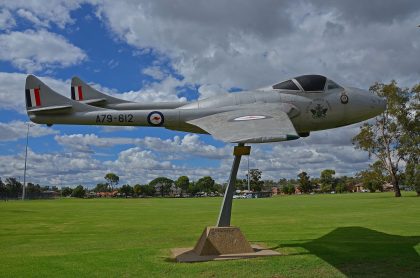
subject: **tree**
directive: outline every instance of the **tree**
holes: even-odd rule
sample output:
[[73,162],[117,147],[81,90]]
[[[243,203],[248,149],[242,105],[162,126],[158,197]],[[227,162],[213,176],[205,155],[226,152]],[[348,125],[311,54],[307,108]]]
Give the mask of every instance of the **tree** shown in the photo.
[[348,191],[348,187],[347,184],[349,183],[347,175],[336,179],[336,184],[335,188],[336,192],[341,193]]
[[306,172],[302,171],[302,172],[298,174],[298,179],[299,185],[298,187],[301,192],[307,193],[312,191],[312,186],[309,175]]
[[285,178],[280,178],[278,183],[280,187],[281,187],[288,184],[288,180]]
[[34,184],[29,182],[28,184],[27,182],[26,191],[27,197],[29,198],[37,196],[39,197],[42,191],[41,192],[41,188],[39,184],[34,185]]
[[370,164],[368,169],[360,172],[360,173],[356,174],[363,184],[364,187],[367,188],[370,192],[374,192],[378,190],[383,192],[383,184],[387,182],[387,177],[384,175],[383,170],[384,169],[382,165],[381,166],[381,161],[377,161],[373,164],[371,166]]
[[156,192],[156,188],[152,185],[146,184],[148,185],[143,185],[141,188],[141,192],[146,196],[154,196]]
[[420,111],[420,84],[418,84],[412,88],[410,95],[411,97],[408,103],[408,108],[409,112],[407,115],[407,120],[403,122],[405,123],[403,126],[404,131],[403,135],[401,139],[401,151],[404,155],[406,163],[405,176],[405,184],[413,188],[417,192],[417,196],[420,196],[420,116],[418,112]]
[[209,193],[215,190],[214,189],[215,182],[210,176],[206,176],[202,178],[201,178],[196,182],[196,186],[200,189],[200,191],[204,192]]
[[285,194],[286,194],[290,195],[295,193],[295,186],[293,184],[289,183],[287,184],[282,186],[281,191]]
[[118,191],[125,196],[132,196],[134,192],[133,187],[129,186],[131,185],[125,184],[127,185],[123,185],[121,188],[120,187]]
[[235,184],[235,189],[240,190],[244,190],[248,188],[247,185],[247,179],[236,179]]
[[193,195],[198,194],[196,193],[200,192],[200,188],[197,186],[197,182],[193,182],[195,181],[191,182],[190,182],[188,190],[188,194],[189,193]]
[[417,192],[417,196],[420,196],[420,165],[411,162],[406,165],[405,177],[405,181],[406,185],[411,187]]
[[71,196],[73,197],[82,198],[85,196],[86,192],[86,191],[83,187],[82,185],[78,185],[77,187],[73,189]]
[[177,187],[181,189],[181,197],[183,193],[188,191],[189,183],[189,178],[186,176],[180,176],[175,183],[176,187]]
[[162,197],[168,194],[169,194],[171,186],[174,184],[173,180],[170,179],[165,177],[158,177],[150,182],[149,185],[151,185],[155,187]]
[[419,130],[418,105],[413,104],[419,97],[420,85],[415,86],[411,91],[407,89],[402,89],[398,87],[396,81],[386,84],[377,83],[370,88],[370,91],[378,95],[387,99],[387,108],[384,113],[376,117],[373,123],[366,123],[361,126],[359,134],[353,138],[353,144],[357,148],[368,152],[370,157],[374,156],[380,161],[382,166],[389,176],[396,198],[401,196],[399,185],[400,184],[401,164],[403,160],[407,161],[419,154]]
[[117,185],[119,181],[119,176],[118,176],[114,173],[110,172],[112,173],[107,173],[104,178],[105,178],[105,181],[106,179],[110,187],[111,191],[113,191],[113,185]]
[[65,197],[70,196],[72,195],[73,189],[72,189],[69,187],[64,187],[61,192],[61,195]]
[[339,181],[336,186],[335,190],[337,191],[335,192],[342,193],[344,192],[347,191],[347,188],[345,183],[341,181]]
[[321,191],[324,192],[329,192],[335,189],[335,180],[333,176],[335,175],[335,170],[330,169],[326,169],[321,172],[320,180],[321,186]]
[[273,187],[277,187],[278,185],[275,181],[271,180],[263,180],[263,190],[270,191],[271,191]]
[[7,196],[7,191],[6,186],[3,182],[1,178],[0,179],[0,197],[3,198]]
[[216,192],[220,193],[223,192],[223,186],[220,184],[219,183],[215,183],[213,187],[213,191]]
[[[250,169],[249,173],[250,179],[250,184],[251,190],[256,192],[261,191],[264,185],[264,183],[261,179],[261,177],[262,171],[258,169]],[[247,176],[248,179],[248,173],[246,176]]]
[[93,190],[93,191],[98,193],[99,192],[109,192],[110,190],[109,186],[107,185],[109,184],[103,183],[98,183]]
[[142,191],[142,186],[140,184],[136,184],[135,186],[134,184],[133,191],[136,196],[140,196],[141,195],[143,190]]
[[22,191],[22,185],[16,178],[12,177],[5,179],[5,183],[6,191],[8,196],[13,198],[17,198]]

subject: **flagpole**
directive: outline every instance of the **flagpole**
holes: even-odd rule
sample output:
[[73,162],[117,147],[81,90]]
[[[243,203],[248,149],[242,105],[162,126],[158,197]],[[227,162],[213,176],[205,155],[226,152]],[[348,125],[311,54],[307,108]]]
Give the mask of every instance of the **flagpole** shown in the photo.
[[27,128],[26,141],[25,154],[24,171],[23,185],[22,190],[22,200],[26,199],[25,198],[26,179],[27,159],[28,147],[29,129],[31,125],[30,123],[27,123]]

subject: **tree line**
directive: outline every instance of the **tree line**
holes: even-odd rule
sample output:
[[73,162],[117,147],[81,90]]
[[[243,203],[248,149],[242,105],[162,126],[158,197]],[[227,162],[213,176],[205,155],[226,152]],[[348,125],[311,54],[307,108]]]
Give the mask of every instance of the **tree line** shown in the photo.
[[[41,186],[37,184],[28,183],[26,190],[27,198],[30,199],[46,197],[68,196],[82,198],[86,197],[109,196],[114,197],[118,196],[123,197],[165,197],[169,196],[178,197],[207,196],[221,196],[227,183],[221,184],[216,183],[214,179],[209,176],[203,177],[196,181],[191,181],[188,176],[181,176],[175,180],[165,177],[159,177],[146,184],[137,184],[133,185],[125,184],[118,186],[119,182],[119,176],[114,173],[107,173],[104,178],[105,182],[99,183],[92,189],[88,189],[81,185],[74,187],[65,187],[61,189],[54,187]],[[392,180],[378,165],[378,163],[374,163],[369,168],[358,173],[353,177],[342,176],[340,177],[335,176],[336,172],[332,169],[328,169],[322,170],[319,177],[310,177],[308,173],[304,171],[300,172],[295,178],[288,179],[282,178],[277,181],[262,179],[262,171],[258,169],[250,169],[248,182],[248,175],[243,179],[237,179],[235,186],[237,190],[241,191],[248,190],[248,186],[251,191],[255,192],[275,190],[278,194],[293,194],[297,193],[302,194],[315,192],[318,193],[336,193],[355,192],[357,187],[362,185],[364,189],[370,192],[385,191],[384,185]],[[22,191],[22,184],[15,178],[7,178],[4,183],[0,177],[0,198],[18,198]],[[415,190],[420,197],[420,188],[419,184],[409,184],[411,177],[407,178],[405,174],[400,177],[400,182],[407,184],[406,189]],[[46,192],[51,193],[57,193],[54,195],[41,195]]]
[[[383,171],[379,171],[377,163],[367,169],[362,171],[351,177],[345,176],[335,177],[336,173],[334,169],[328,169],[322,170],[319,177],[310,177],[307,172],[303,171],[298,174],[295,179],[290,179],[282,178],[277,181],[261,179],[262,171],[258,169],[250,169],[249,186],[250,190],[254,192],[267,191],[272,191],[273,187],[277,189],[279,193],[288,194],[317,192],[318,193],[336,193],[355,192],[357,186],[363,186],[364,189],[370,192],[385,191],[384,184],[391,182],[391,178]],[[109,179],[104,183],[99,183],[90,191],[95,193],[104,192],[117,192],[124,196],[132,196],[136,197],[143,196],[167,196],[176,189],[177,194],[172,194],[180,197],[191,196],[214,193],[216,195],[224,192],[226,184],[218,184],[209,176],[204,177],[196,181],[192,181],[186,176],[182,176],[175,180],[170,179],[166,177],[159,177],[146,184],[137,184],[133,185],[125,184],[120,187],[113,188]],[[406,184],[405,189],[410,190],[415,190],[420,197],[420,188],[419,184],[408,184],[412,180],[402,175],[399,181]],[[248,190],[248,175],[243,179],[237,179],[235,188],[241,191]],[[113,173],[109,173],[105,177],[113,176],[112,183],[114,187],[118,185],[119,177]],[[71,188],[65,188],[66,192],[62,196],[73,196],[75,195]],[[76,190],[82,192],[83,186],[78,186]],[[76,195],[85,196],[87,189],[81,194]]]

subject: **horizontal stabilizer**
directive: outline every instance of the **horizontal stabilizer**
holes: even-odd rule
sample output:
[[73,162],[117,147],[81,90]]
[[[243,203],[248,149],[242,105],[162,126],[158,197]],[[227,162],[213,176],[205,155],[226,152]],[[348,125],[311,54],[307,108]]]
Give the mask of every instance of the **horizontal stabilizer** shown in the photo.
[[105,104],[106,103],[106,99],[102,98],[100,99],[95,99],[85,100],[81,101],[81,103],[88,104],[88,105],[101,106]]
[[26,79],[25,88],[25,92],[26,106],[28,114],[36,114],[40,113],[45,114],[58,112],[62,113],[81,112],[86,112],[100,110],[100,108],[97,108],[69,99],[53,90],[40,80],[33,75],[28,75]]
[[128,101],[114,97],[108,95],[97,90],[82,80],[78,77],[73,77],[71,83],[71,97],[72,99],[89,105],[111,109],[116,110],[137,110],[160,109],[174,109],[182,106],[188,103],[186,102],[138,102]]
[[72,108],[72,106],[70,105],[63,105],[59,106],[51,106],[39,108],[35,108],[27,109],[28,112],[62,112],[68,110],[70,111]]

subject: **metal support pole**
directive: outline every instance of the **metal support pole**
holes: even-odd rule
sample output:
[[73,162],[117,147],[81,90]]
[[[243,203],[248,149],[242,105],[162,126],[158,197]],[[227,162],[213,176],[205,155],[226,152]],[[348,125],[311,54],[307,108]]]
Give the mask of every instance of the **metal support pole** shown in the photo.
[[25,198],[26,179],[27,159],[28,141],[29,135],[29,129],[31,125],[29,122],[27,125],[26,143],[25,154],[24,171],[23,183],[22,194],[22,200],[26,199]]
[[231,218],[232,201],[235,189],[236,179],[242,155],[249,155],[250,151],[250,147],[245,147],[243,143],[239,143],[234,149],[234,157],[233,164],[231,170],[228,184],[226,188],[224,196],[217,223],[216,227],[229,227]]
[[248,155],[248,172],[247,179],[248,191],[250,191],[250,172],[249,161],[250,157]]

